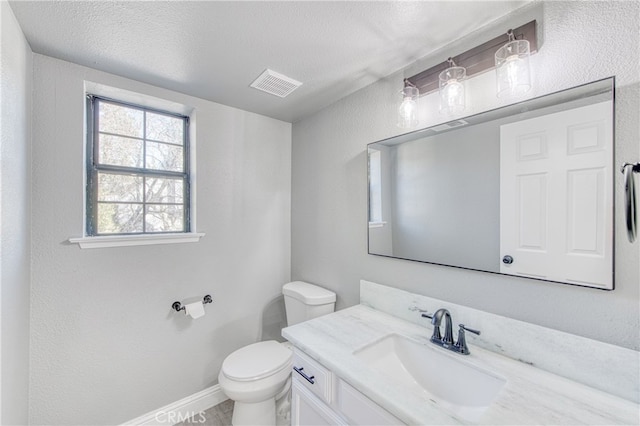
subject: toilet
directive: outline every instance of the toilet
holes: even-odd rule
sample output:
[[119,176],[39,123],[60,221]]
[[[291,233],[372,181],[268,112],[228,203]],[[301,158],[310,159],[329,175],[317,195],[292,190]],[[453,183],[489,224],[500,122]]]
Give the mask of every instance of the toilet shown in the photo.
[[[288,393],[291,383],[291,374],[293,353],[288,344],[270,340],[248,345],[233,352],[224,360],[218,377],[220,386],[226,395],[235,402],[232,420],[233,426],[246,425],[276,425],[276,401]],[[300,281],[284,284],[282,291],[284,296],[287,324],[289,326],[333,312],[335,308],[336,294],[319,286]]]

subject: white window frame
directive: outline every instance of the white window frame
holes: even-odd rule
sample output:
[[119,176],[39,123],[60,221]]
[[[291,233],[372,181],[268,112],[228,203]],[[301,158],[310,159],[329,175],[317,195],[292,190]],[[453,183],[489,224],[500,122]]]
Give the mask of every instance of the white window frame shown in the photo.
[[[190,229],[186,232],[103,235],[87,235],[87,205],[89,201],[87,197],[87,161],[89,157],[88,143],[83,144],[85,148],[84,157],[85,166],[84,180],[83,184],[84,192],[83,236],[69,238],[69,243],[78,244],[82,249],[129,246],[198,242],[206,234],[196,232],[196,214],[195,205],[196,191],[195,132],[196,114],[194,108],[173,102],[142,94],[91,82],[85,81],[85,94],[94,94],[98,97],[148,110],[187,116],[189,120],[188,135],[188,147],[185,153],[190,163],[189,174],[190,187],[189,214]],[[85,126],[88,122],[86,117],[91,112],[85,109]],[[85,130],[89,132],[91,127],[87,126]]]

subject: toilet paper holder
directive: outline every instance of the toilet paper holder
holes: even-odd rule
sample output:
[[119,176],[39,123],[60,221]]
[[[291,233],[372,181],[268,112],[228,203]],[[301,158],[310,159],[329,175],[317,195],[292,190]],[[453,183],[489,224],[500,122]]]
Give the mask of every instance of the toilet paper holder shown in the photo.
[[[176,312],[180,312],[181,310],[185,310],[185,308],[179,301],[175,301],[172,305],[172,310],[173,308]],[[205,295],[202,301],[203,305],[208,304],[213,302],[212,297],[209,295]]]

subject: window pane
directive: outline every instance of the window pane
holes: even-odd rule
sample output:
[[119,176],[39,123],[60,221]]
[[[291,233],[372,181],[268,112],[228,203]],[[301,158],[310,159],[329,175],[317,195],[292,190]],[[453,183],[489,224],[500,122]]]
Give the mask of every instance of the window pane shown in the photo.
[[149,111],[145,107],[126,104],[94,97],[93,104],[96,113],[87,117],[93,124],[94,131],[89,136],[94,149],[88,151],[92,156],[87,163],[91,168],[87,170],[91,186],[87,188],[87,201],[93,208],[88,209],[87,231],[95,235],[103,235],[172,232],[186,232],[189,208],[188,187],[189,172],[187,164],[186,118],[168,113]]
[[182,178],[171,178],[147,177],[146,179],[145,198],[147,203],[175,203],[182,204],[183,200],[184,186]]
[[183,152],[183,147],[161,143],[147,142],[146,149],[146,168],[150,169],[182,172],[184,167]]
[[164,115],[147,112],[147,116],[146,120],[147,130],[146,138],[148,139],[182,145],[184,144],[183,134],[184,124],[183,119]]
[[97,233],[101,234],[128,233],[139,233],[143,232],[143,227],[142,223],[143,215],[143,208],[141,204],[109,203],[98,203],[97,208]]
[[135,109],[103,102],[99,102],[99,131],[122,135],[143,138],[143,111]]
[[98,201],[123,202],[143,202],[143,177],[134,175],[126,175],[98,172]]
[[184,209],[182,205],[147,205],[145,218],[146,222],[146,232],[184,232]]
[[98,162],[102,164],[141,168],[143,167],[143,140],[99,134],[99,155]]
[[381,152],[377,150],[369,149],[369,222],[382,222],[382,185]]

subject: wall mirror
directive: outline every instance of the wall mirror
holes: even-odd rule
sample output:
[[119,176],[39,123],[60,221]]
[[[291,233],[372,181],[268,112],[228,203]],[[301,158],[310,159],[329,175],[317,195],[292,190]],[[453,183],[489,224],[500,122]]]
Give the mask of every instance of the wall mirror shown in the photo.
[[368,248],[370,254],[549,281],[611,290],[614,286],[613,277],[614,77],[602,80],[373,143],[368,145],[369,202]]

